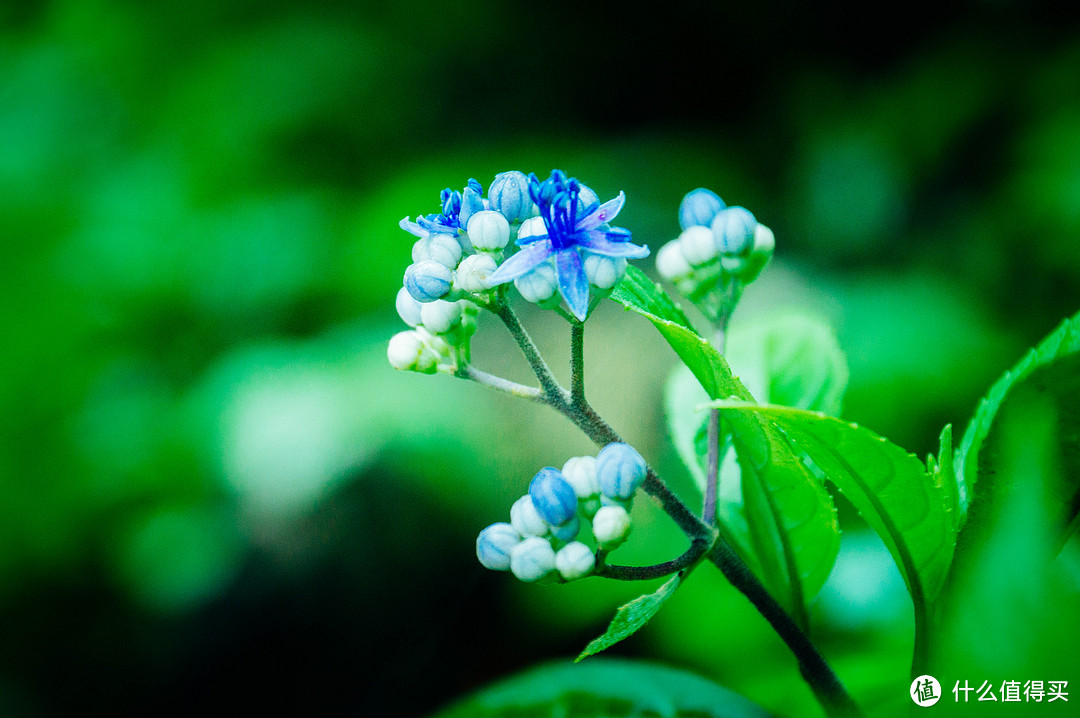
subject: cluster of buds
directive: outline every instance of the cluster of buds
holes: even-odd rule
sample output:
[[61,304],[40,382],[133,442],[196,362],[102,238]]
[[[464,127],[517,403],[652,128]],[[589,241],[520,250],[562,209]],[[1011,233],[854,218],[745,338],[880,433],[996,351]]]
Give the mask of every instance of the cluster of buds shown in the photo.
[[673,282],[680,293],[696,301],[719,283],[739,282],[743,285],[750,283],[760,274],[772,257],[775,242],[772,230],[757,221],[752,213],[743,207],[727,206],[719,196],[707,189],[699,188],[687,194],[679,206],[679,220],[682,231],[679,237],[665,244],[657,253],[656,266],[660,275]]
[[[606,445],[596,456],[580,456],[569,459],[560,470],[553,467],[542,468],[531,481],[528,493],[514,503],[510,512],[510,521],[492,524],[480,532],[476,544],[476,552],[481,564],[492,570],[510,571],[521,581],[532,582],[548,579],[571,581],[590,575],[596,566],[596,551],[609,552],[625,542],[631,527],[629,511],[634,494],[645,480],[647,468],[644,460],[636,450],[623,442]],[[584,522],[590,522],[594,548],[580,539]]]

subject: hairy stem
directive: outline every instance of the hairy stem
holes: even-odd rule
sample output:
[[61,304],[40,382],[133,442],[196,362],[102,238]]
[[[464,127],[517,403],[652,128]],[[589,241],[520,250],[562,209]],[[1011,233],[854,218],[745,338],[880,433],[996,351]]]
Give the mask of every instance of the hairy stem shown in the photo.
[[702,516],[705,522],[711,526],[715,526],[717,522],[717,506],[719,486],[719,409],[711,409],[709,413],[707,435],[707,471],[704,503]]
[[576,404],[585,404],[584,357],[584,323],[575,319],[571,323],[571,393],[572,401]]
[[458,377],[468,379],[475,382],[506,394],[539,402],[545,403],[544,395],[540,388],[525,385],[479,370],[469,364],[455,373]]
[[521,324],[516,315],[508,303],[504,301],[498,305],[493,310],[505,325],[520,348],[531,366],[539,381],[544,395],[550,399],[562,396],[565,392],[555,378],[532,339]]

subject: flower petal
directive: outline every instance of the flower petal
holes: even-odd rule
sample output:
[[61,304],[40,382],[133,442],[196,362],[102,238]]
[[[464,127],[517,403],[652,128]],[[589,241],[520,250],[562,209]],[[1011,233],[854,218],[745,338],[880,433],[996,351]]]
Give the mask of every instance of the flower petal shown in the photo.
[[429,233],[425,230],[417,223],[411,221],[409,217],[404,217],[399,223],[399,227],[413,235],[421,238],[426,237]]
[[524,247],[504,261],[497,269],[488,276],[488,284],[493,287],[514,280],[530,271],[539,264],[549,258],[551,254],[551,244],[549,240],[541,240]]
[[577,230],[588,230],[611,221],[621,210],[625,201],[625,194],[620,190],[619,196],[600,205],[598,209],[582,219],[577,225]]
[[588,313],[589,297],[589,290],[587,277],[579,254],[575,248],[569,248],[558,252],[555,256],[556,271],[560,293],[563,297],[571,311],[579,320],[584,321]]
[[633,259],[639,259],[647,256],[651,253],[647,246],[639,246],[626,241],[615,242],[608,239],[605,232],[595,230],[579,235],[577,244],[583,249],[595,254],[612,257],[621,257]]

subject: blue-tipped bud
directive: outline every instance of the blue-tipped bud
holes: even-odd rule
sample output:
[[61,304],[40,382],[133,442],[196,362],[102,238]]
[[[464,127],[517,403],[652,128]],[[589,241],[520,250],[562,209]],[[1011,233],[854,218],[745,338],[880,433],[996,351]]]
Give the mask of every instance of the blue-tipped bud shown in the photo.
[[482,197],[482,190],[478,190],[479,183],[474,180],[470,180],[470,183],[475,183],[476,187],[471,184],[464,191],[462,195],[462,203],[461,210],[459,214],[459,227],[466,227],[470,218],[477,212],[484,210],[485,206]]
[[519,499],[512,505],[510,513],[511,523],[516,530],[523,536],[545,536],[549,532],[550,527],[537,511],[530,496],[526,495]]
[[500,251],[509,243],[510,229],[508,221],[500,212],[492,210],[483,210],[471,215],[467,227],[467,232],[472,246],[479,251],[495,252]]
[[555,538],[564,543],[572,541],[576,539],[580,531],[581,519],[576,515],[563,525],[551,527],[551,535]]
[[610,498],[626,500],[630,498],[645,479],[647,471],[646,463],[639,453],[627,444],[618,442],[606,445],[596,456],[596,473],[601,492]]
[[720,197],[710,190],[703,188],[698,188],[685,195],[679,206],[679,222],[682,229],[687,229],[694,226],[709,227],[716,216],[726,205]]
[[529,488],[529,495],[532,499],[533,504],[540,516],[549,524],[553,526],[559,526],[567,523],[575,516],[577,508],[577,496],[572,486],[567,482],[559,471],[552,467],[545,467],[534,476]]
[[754,235],[757,222],[752,213],[742,207],[735,206],[726,208],[717,214],[710,226],[715,239],[717,248],[721,254],[729,256],[745,256],[752,250],[754,242]]
[[609,550],[614,549],[623,543],[630,532],[631,524],[628,512],[619,505],[602,506],[594,516],[592,522],[594,536],[602,549]]
[[582,542],[574,541],[565,546],[556,553],[556,568],[564,580],[570,581],[582,578],[590,574],[595,567],[595,557],[591,549]]
[[534,203],[529,190],[529,180],[524,173],[517,171],[511,171],[498,174],[490,186],[488,192],[490,208],[499,212],[512,224],[518,224],[533,215]]
[[406,270],[404,276],[404,286],[411,296],[421,303],[431,302],[445,297],[451,290],[453,278],[453,273],[451,269],[444,265],[432,260],[423,260],[410,265]]
[[526,582],[535,582],[545,577],[555,569],[555,551],[548,540],[536,537],[528,537],[511,550],[511,556],[510,569],[519,580]]
[[510,570],[511,560],[510,556],[511,552],[522,540],[522,536],[509,523],[495,523],[481,531],[476,542],[476,554],[481,564],[490,570],[505,571]]

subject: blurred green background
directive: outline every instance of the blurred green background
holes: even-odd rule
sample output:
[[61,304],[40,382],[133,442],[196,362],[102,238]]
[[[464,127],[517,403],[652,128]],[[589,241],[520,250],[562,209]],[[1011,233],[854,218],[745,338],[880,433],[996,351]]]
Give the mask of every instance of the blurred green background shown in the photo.
[[[837,3],[667,3],[514,7],[511,3],[155,2],[71,0],[0,4],[0,306],[6,347],[0,360],[0,714],[21,716],[270,707],[313,714],[424,715],[469,690],[540,660],[574,655],[640,587],[589,582],[563,587],[531,587],[479,568],[472,554],[476,531],[505,515],[536,469],[592,448],[556,414],[441,377],[396,374],[385,362],[385,341],[402,327],[392,305],[411,247],[397,220],[436,210],[439,190],[509,169],[569,171],[607,198],[624,189],[629,200],[619,222],[654,249],[676,235],[678,199],[700,185],[752,210],[778,237],[775,263],[748,292],[736,322],[791,305],[829,317],[852,366],[845,414],[924,456],[947,421],[962,427],[988,384],[1080,304],[1080,13],[1037,2],[924,2],[898,9]],[[783,647],[714,572],[700,571],[644,633],[614,650],[690,668],[793,716],[815,711]],[[872,706],[904,705],[911,607],[882,547],[852,524],[840,567],[814,608],[820,639],[858,700]],[[683,491],[693,491],[667,441],[660,411],[662,382],[676,359],[645,321],[605,304],[590,323],[587,374],[596,407]],[[1045,678],[1027,658],[1072,655],[1078,620],[1028,595],[1049,626],[1020,648],[1005,637],[993,651],[1001,678]],[[665,560],[682,549],[677,532],[642,501],[623,561]],[[501,328],[485,321],[472,353],[479,367],[527,378]],[[565,329],[553,314],[523,312],[556,367],[566,366]],[[1078,587],[1074,540],[1051,594],[1075,608]],[[956,664],[985,666],[975,648]]]

